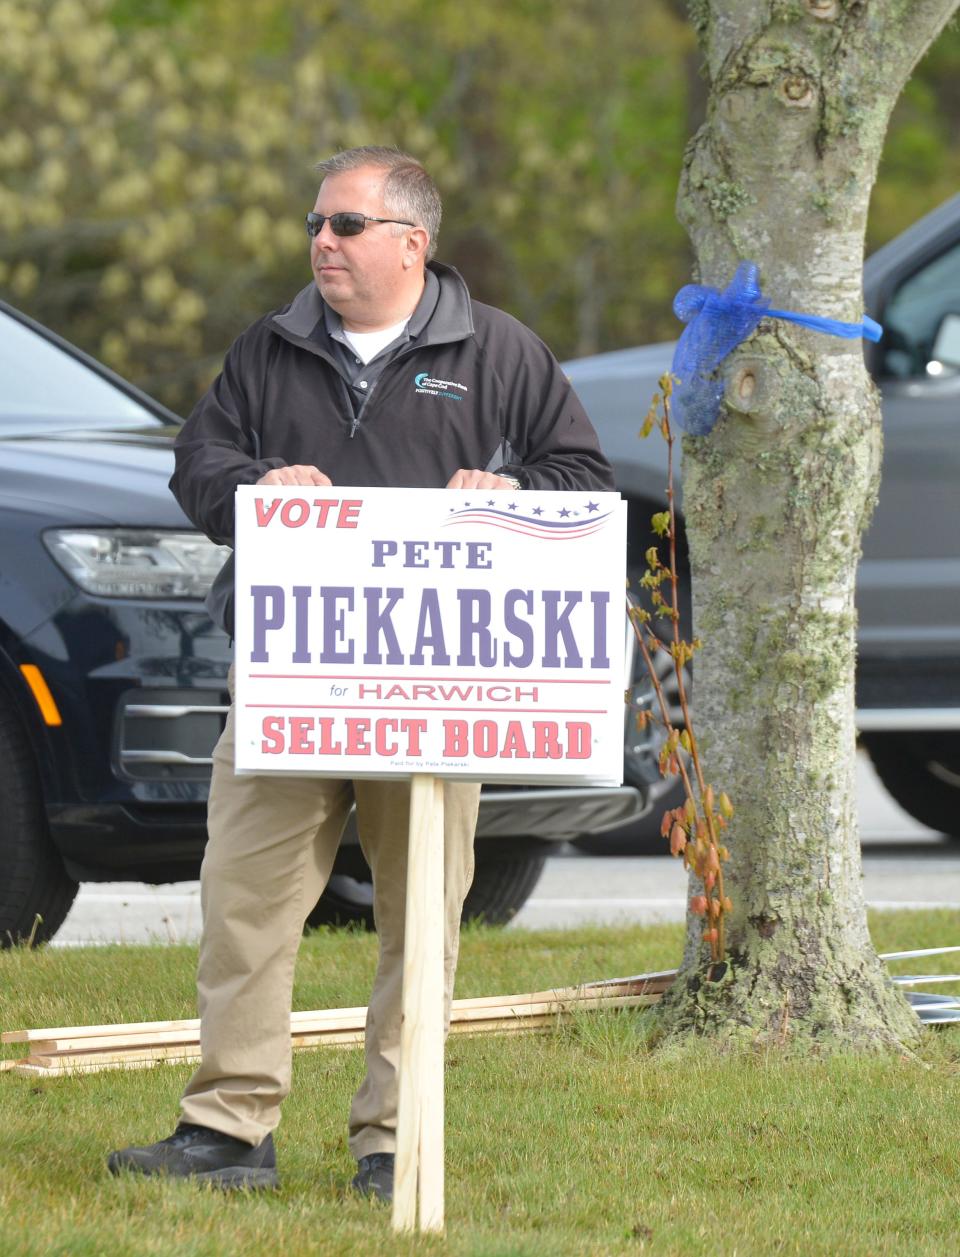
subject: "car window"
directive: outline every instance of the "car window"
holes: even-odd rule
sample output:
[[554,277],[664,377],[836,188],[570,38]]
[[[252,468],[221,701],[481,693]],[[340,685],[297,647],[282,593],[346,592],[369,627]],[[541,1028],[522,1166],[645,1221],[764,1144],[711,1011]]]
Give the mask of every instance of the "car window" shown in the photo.
[[904,281],[894,293],[883,312],[884,337],[880,344],[883,348],[882,374],[898,378],[924,377],[940,373],[932,351],[938,330],[944,318],[951,314],[960,316],[960,241]]
[[0,312],[0,429],[5,433],[43,432],[82,428],[121,428],[128,429],[157,426],[160,422],[156,416],[81,361],[18,320]]

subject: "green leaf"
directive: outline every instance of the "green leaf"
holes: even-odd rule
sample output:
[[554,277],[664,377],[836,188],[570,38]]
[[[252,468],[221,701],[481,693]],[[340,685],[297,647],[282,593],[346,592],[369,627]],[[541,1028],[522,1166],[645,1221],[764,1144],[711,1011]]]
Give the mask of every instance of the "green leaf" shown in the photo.
[[651,525],[655,533],[659,536],[665,536],[669,534],[670,528],[670,511],[665,511],[654,514],[651,519]]

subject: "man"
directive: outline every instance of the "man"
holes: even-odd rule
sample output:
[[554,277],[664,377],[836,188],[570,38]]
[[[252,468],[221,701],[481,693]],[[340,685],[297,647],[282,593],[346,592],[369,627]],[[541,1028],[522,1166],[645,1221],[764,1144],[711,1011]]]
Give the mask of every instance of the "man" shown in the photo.
[[[472,302],[461,276],[432,259],[442,212],[437,188],[417,160],[394,150],[369,147],[341,153],[318,165],[324,179],[307,225],[313,281],[288,306],[257,321],[229,349],[223,369],[178,436],[172,490],[188,515],[215,542],[233,544],[235,488],[242,484],[325,486],[334,484],[481,489],[609,489],[613,480],[595,433],[552,354],[528,329],[503,312]],[[359,1164],[353,1188],[388,1201],[393,1191],[409,783],[234,775],[233,709],[215,751],[202,882],[203,930],[198,975],[202,1060],[181,1101],[182,1121],[168,1140],[112,1154],[110,1169],[187,1176],[225,1186],[266,1187],[277,1185],[272,1133],[291,1083],[290,1013],[294,964],[303,923],[327,884],[345,819],[355,798],[361,845],[372,872],[380,955],[366,1026],[366,1076],[351,1105],[349,1144]],[[472,878],[479,785],[447,782],[444,789],[446,1014],[449,1020],[462,905]],[[232,636],[232,563],[211,591],[211,611]]]

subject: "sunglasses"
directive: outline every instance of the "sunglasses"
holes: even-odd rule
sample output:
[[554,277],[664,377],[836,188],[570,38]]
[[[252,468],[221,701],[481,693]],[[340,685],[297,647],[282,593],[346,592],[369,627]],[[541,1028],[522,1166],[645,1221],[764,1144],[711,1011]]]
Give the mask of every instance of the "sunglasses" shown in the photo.
[[307,233],[312,238],[317,236],[323,229],[324,224],[329,221],[333,234],[339,237],[356,236],[364,231],[367,222],[384,223],[395,223],[412,227],[416,224],[402,220],[396,220],[369,216],[356,212],[340,212],[327,216],[314,212],[308,212],[305,219]]

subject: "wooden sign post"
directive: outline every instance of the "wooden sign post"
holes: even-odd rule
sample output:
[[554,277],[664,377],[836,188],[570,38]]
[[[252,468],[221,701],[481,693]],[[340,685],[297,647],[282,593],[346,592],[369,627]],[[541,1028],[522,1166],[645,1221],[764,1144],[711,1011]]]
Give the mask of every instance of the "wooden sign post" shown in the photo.
[[622,782],[624,595],[626,508],[618,494],[575,490],[506,492],[446,490],[240,486],[236,496],[236,772],[411,780],[411,800],[393,1224],[396,1230],[442,1231],[444,1225],[443,1100],[444,878],[443,781],[452,780],[511,784],[618,785]]
[[436,1231],[444,1230],[444,827],[443,783],[439,778],[420,773],[412,777],[407,877],[397,1138],[392,1228],[398,1231],[411,1230]]

